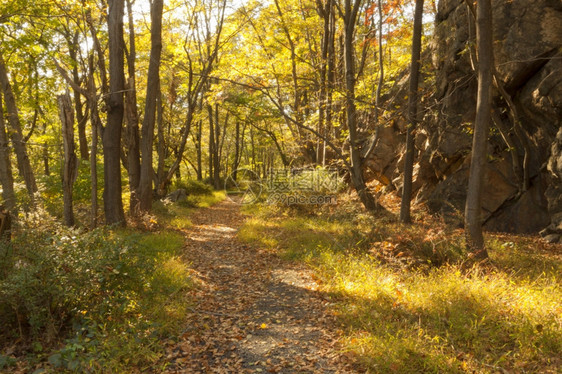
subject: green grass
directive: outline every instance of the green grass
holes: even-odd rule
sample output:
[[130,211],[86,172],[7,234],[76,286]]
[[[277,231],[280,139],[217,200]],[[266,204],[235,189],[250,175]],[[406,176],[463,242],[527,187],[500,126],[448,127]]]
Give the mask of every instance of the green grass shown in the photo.
[[[157,364],[163,353],[160,340],[178,334],[182,327],[183,319],[190,302],[186,291],[193,287],[187,264],[181,259],[181,250],[183,246],[183,236],[175,232],[165,231],[150,233],[142,233],[131,230],[119,230],[112,232],[116,237],[129,243],[129,260],[123,264],[119,271],[125,274],[121,283],[109,290],[101,302],[104,307],[83,311],[82,328],[73,339],[70,339],[61,352],[63,358],[68,355],[67,349],[75,346],[76,342],[84,349],[76,354],[76,360],[80,361],[80,370],[87,368],[103,367],[105,371],[123,372],[136,368],[143,370]],[[88,348],[88,343],[96,341],[97,347]],[[69,368],[72,361],[67,358],[64,367]],[[85,331],[93,340],[83,339]]]
[[126,228],[100,228],[90,232],[66,228],[45,210],[39,210],[18,224],[11,244],[0,243],[0,342],[0,371],[15,370],[18,365],[31,372],[37,368],[60,372],[144,372],[149,369],[159,371],[165,366],[163,341],[178,336],[185,327],[185,317],[191,302],[188,291],[196,286],[191,280],[189,265],[183,257],[184,235],[181,231],[191,225],[189,217],[194,210],[214,204],[224,199],[224,193],[214,192],[207,194],[190,196],[188,202],[176,204],[154,203],[153,215],[147,215],[135,226],[150,229]]
[[[356,358],[360,365],[371,373],[465,373],[469,372],[492,373],[500,371],[546,373],[560,372],[562,349],[562,292],[561,285],[562,255],[546,248],[537,248],[537,240],[488,235],[491,265],[464,270],[459,262],[463,257],[461,232],[434,226],[435,222],[418,223],[412,226],[402,226],[387,219],[346,213],[339,210],[314,214],[254,207],[246,209],[249,219],[239,233],[240,238],[277,252],[287,259],[306,262],[313,268],[321,284],[321,291],[334,300],[333,311],[342,322],[343,349]],[[406,258],[413,261],[397,261]]]
[[[187,199],[188,200],[176,203],[169,203],[161,201],[155,202],[153,205],[153,213],[157,216],[157,220],[155,220],[165,227],[167,227],[179,230],[189,228],[192,224],[188,216],[196,209],[201,208],[207,208],[220,202],[226,198],[224,191],[214,191],[210,194],[198,195],[188,195]],[[149,220],[154,218],[148,217]]]
[[173,231],[141,232],[130,229],[113,230],[102,228],[86,233],[62,227],[53,218],[43,214],[40,218],[41,227],[34,221],[23,222],[11,244],[0,244],[0,319],[4,322],[0,334],[0,345],[3,349],[11,346],[17,355],[0,355],[0,370],[6,370],[18,360],[27,368],[38,367],[50,370],[85,372],[101,368],[113,372],[124,372],[128,368],[145,368],[155,364],[161,355],[160,339],[178,332],[189,303],[185,290],[193,287],[187,265],[180,257],[184,239],[182,235]]

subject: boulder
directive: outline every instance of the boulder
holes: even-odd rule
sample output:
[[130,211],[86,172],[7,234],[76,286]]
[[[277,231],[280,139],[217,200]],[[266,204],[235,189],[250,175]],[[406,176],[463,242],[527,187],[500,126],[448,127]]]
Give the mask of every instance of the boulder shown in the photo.
[[166,199],[172,202],[179,202],[186,201],[187,197],[187,191],[184,189],[177,189],[166,196]]
[[[526,233],[537,232],[546,227],[550,228],[549,234],[562,234],[562,2],[558,0],[492,0],[493,12],[495,64],[499,79],[515,106],[522,132],[516,133],[508,102],[497,89],[493,89],[493,103],[495,118],[505,133],[500,134],[496,126],[492,127],[489,139],[488,154],[489,161],[485,176],[482,213],[486,229]],[[435,76],[435,87],[421,87],[434,93],[417,130],[413,188],[417,202],[426,202],[431,211],[439,212],[452,222],[462,224],[472,140],[472,128],[475,116],[477,84],[475,42],[475,22],[464,0],[440,0],[437,5],[437,12],[431,51],[432,72]],[[366,164],[366,177],[397,188],[397,194],[401,192],[404,145],[404,130],[399,123],[382,131],[381,141]],[[528,145],[530,187],[524,191],[521,172],[525,154],[523,143]],[[404,108],[407,80],[402,79],[391,97],[397,98],[393,104]],[[507,136],[515,149],[513,153],[502,136]]]
[[[530,147],[530,165],[531,189],[521,194],[520,177],[513,172],[507,145],[495,130],[490,137],[489,154],[490,161],[484,181],[483,214],[487,229],[516,232],[536,232],[549,225],[556,228],[562,221],[562,117],[562,3],[558,0],[519,0],[509,1],[493,0],[494,24],[494,50],[497,70],[502,83],[516,107],[525,137]],[[474,119],[477,79],[473,68],[475,33],[475,26],[464,0],[441,0],[438,4],[432,59],[436,74],[436,98],[438,102],[438,116],[431,128],[438,141],[431,145],[430,163],[439,181],[432,184],[430,178],[419,182],[423,187],[418,198],[426,199],[433,211],[446,211],[451,204],[458,211],[462,211],[466,194],[471,137],[470,131]],[[494,105],[496,113],[507,128],[512,129],[513,124],[508,115],[509,109],[504,98],[494,89]],[[521,164],[524,156],[522,144],[512,131],[510,135],[518,145],[517,154]]]
[[551,156],[547,165],[547,169],[549,173],[548,178],[548,185],[545,196],[548,201],[548,211],[551,218],[550,224],[547,228],[548,234],[556,233],[562,235],[562,128],[560,128],[551,148]]

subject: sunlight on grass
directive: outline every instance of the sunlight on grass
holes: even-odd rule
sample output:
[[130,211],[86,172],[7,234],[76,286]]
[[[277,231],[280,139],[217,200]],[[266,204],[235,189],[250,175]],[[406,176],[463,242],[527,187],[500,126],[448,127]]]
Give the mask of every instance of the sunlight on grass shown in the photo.
[[[133,365],[137,367],[150,366],[157,362],[161,356],[161,349],[158,343],[161,338],[178,332],[190,302],[188,295],[183,291],[193,287],[188,266],[179,256],[184,240],[182,235],[174,231],[141,232],[130,229],[113,230],[112,236],[129,244],[129,259],[119,270],[125,276],[115,291],[115,296],[104,300],[108,308],[114,309],[103,323],[96,314],[86,315],[85,326],[93,331],[97,330],[100,337],[95,339],[98,345],[97,350],[105,352],[103,360],[99,361],[106,368],[119,372],[124,368]],[[120,305],[117,310],[113,304]]]
[[161,201],[155,202],[153,205],[153,213],[158,217],[158,222],[167,227],[178,229],[185,229],[191,227],[192,223],[189,216],[195,209],[209,207],[214,205],[224,200],[227,197],[223,191],[213,191],[212,193],[204,195],[189,195],[185,201],[174,203],[169,203]]
[[[202,208],[209,207],[218,203],[219,202],[223,201],[226,197],[226,193],[223,191],[213,191],[212,195],[201,195],[196,197],[196,199],[193,199],[193,202],[197,207]],[[188,201],[190,201],[189,197],[188,196]]]
[[275,232],[278,227],[278,224],[274,222],[265,222],[257,218],[251,218],[246,220],[244,224],[238,233],[238,236],[241,240],[259,245],[269,249],[273,249],[278,245],[278,241],[274,237],[269,235]]
[[[333,310],[343,323],[344,348],[371,372],[419,373],[424,372],[495,372],[505,370],[548,373],[557,372],[562,362],[562,290],[560,284],[560,257],[545,252],[531,251],[523,244],[508,244],[491,237],[489,246],[494,265],[486,268],[474,268],[467,272],[457,265],[447,263],[447,258],[457,258],[460,244],[454,232],[435,234],[426,229],[405,228],[397,224],[379,224],[375,218],[361,218],[362,222],[346,217],[285,214],[285,212],[254,208],[245,212],[252,215],[240,232],[240,238],[278,251],[285,258],[307,262],[315,271],[321,283],[321,289],[335,300]],[[433,259],[437,255],[440,266],[425,266],[417,268],[400,267],[380,260],[379,252],[386,250],[382,242],[397,251],[421,252]]]

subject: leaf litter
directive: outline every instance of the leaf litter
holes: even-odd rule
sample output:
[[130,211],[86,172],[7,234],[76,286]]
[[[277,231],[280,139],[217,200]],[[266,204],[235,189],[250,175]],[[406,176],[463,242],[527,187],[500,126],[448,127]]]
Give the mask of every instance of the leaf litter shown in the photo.
[[169,339],[166,343],[166,354],[164,358],[168,373],[358,373],[351,356],[342,352],[339,343],[338,325],[335,318],[328,310],[329,297],[316,291],[318,286],[305,266],[282,260],[275,254],[243,243],[237,239],[236,234],[244,220],[237,204],[227,200],[212,207],[199,210],[190,217],[194,225],[184,230],[186,238],[184,258],[191,263],[192,275],[199,285],[191,293],[195,305],[186,317],[185,330],[179,337]]

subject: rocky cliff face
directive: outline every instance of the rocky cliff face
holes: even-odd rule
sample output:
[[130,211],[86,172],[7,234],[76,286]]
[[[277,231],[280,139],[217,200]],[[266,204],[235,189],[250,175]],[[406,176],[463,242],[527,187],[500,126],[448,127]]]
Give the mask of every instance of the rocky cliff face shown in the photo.
[[[558,0],[493,0],[495,55],[498,84],[494,91],[494,121],[489,144],[489,161],[485,181],[486,192],[483,203],[483,214],[486,229],[522,233],[536,232],[549,227],[543,232],[552,241],[562,241],[562,2]],[[475,27],[474,20],[464,0],[441,0],[438,4],[432,60],[436,75],[433,102],[426,106],[423,122],[416,137],[417,155],[414,184],[417,191],[417,199],[426,202],[431,210],[442,214],[452,220],[461,220],[464,204],[470,159],[471,128],[475,113],[477,79],[476,78]],[[393,185],[400,191],[401,152],[394,142],[401,126],[395,126],[382,136],[368,165],[374,177],[386,184]]]

